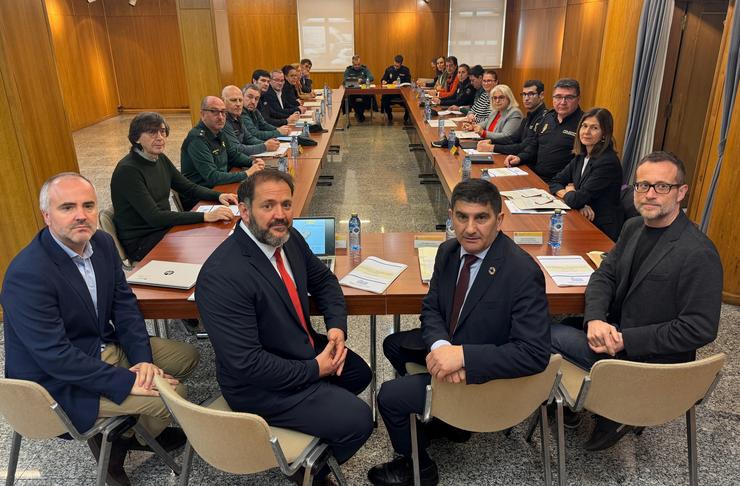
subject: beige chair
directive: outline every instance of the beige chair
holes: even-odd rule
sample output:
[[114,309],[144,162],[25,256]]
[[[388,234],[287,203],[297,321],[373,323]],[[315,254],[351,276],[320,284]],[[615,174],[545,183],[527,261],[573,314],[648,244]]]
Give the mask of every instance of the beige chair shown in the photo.
[[121,244],[118,238],[116,228],[113,220],[114,216],[114,209],[111,207],[100,211],[98,216],[100,228],[111,236],[114,242],[123,266],[125,270],[132,270],[136,263],[129,260],[122,245]]
[[562,368],[563,375],[559,390],[568,406],[576,412],[586,410],[622,424],[641,427],[661,425],[685,414],[687,426],[689,477],[691,486],[698,484],[695,406],[708,398],[719,379],[725,359],[723,352],[698,361],[674,364],[653,364],[611,359],[598,361],[592,368],[590,373],[564,360]]
[[180,478],[180,485],[188,485],[193,449],[207,462],[218,469],[235,474],[250,474],[278,467],[287,476],[291,476],[305,466],[303,485],[312,485],[313,472],[328,464],[340,484],[346,484],[338,464],[325,444],[321,443],[320,439],[296,431],[270,426],[258,415],[231,411],[224,399],[220,396],[202,406],[189,402],[177,394],[167,382],[157,376],[156,385],[162,398],[173,416],[183,429],[188,438],[183,459],[183,472]]
[[[552,482],[548,436],[548,420],[546,406],[554,400],[560,379],[560,367],[562,359],[560,355],[552,355],[546,369],[539,374],[513,379],[505,379],[493,380],[480,385],[452,384],[434,379],[427,387],[425,409],[421,420],[425,423],[435,417],[452,426],[472,432],[493,432],[506,430],[524,421],[539,409],[543,467],[544,466],[545,485],[550,486]],[[419,457],[417,434],[416,414],[412,414],[410,419],[414,473],[414,485],[420,486]],[[559,481],[564,485],[564,471],[559,471]],[[562,430],[562,421],[558,421],[557,428]],[[559,441],[558,452],[562,449],[563,443]]]
[[132,427],[177,475],[181,470],[170,456],[149,433],[137,424],[135,416],[120,416],[101,420],[89,430],[84,432],[78,431],[66,414],[45,389],[38,384],[30,381],[11,379],[0,379],[0,412],[5,418],[13,430],[12,442],[6,478],[6,486],[11,486],[14,482],[22,438],[33,439],[51,439],[67,433],[77,441],[86,441],[98,434],[103,434],[97,469],[97,486],[103,486],[105,483],[110,455],[110,444],[119,435]]
[[184,210],[182,202],[178,192],[173,190],[171,190],[170,197],[171,202],[174,207],[176,211],[181,212],[185,211]]

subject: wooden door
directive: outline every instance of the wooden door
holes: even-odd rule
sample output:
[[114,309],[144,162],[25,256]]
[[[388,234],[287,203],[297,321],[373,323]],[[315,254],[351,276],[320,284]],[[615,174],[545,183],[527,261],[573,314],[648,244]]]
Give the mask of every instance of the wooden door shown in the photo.
[[[687,171],[686,180],[691,181],[697,164],[709,97],[729,1],[684,1],[676,3],[676,10],[666,63],[655,137],[655,149],[673,152],[685,163]],[[683,203],[688,204],[688,197]]]

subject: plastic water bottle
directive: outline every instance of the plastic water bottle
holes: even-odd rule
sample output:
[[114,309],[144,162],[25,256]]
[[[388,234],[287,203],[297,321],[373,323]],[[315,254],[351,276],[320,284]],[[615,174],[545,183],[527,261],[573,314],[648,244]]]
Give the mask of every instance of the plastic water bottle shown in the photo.
[[551,217],[549,231],[549,237],[548,244],[551,248],[555,249],[559,249],[561,247],[563,234],[563,214],[561,209],[555,209],[554,213]]
[[327,83],[324,83],[323,92],[323,96],[324,100],[328,99],[328,87]]
[[327,91],[325,97],[324,97],[326,102],[329,109],[330,110],[331,110],[332,104],[332,89],[327,87]]
[[456,237],[452,220],[449,216],[446,221],[445,238],[446,240],[455,239]]
[[326,113],[327,101],[326,102],[327,96],[325,96],[324,99],[321,100],[320,109],[322,113],[322,114]]
[[291,137],[291,143],[290,147],[291,151],[291,154],[293,158],[297,158],[299,150],[298,137],[294,135],[294,136]]
[[454,128],[450,131],[448,139],[448,146],[450,149],[455,146],[457,138],[456,135]]
[[466,181],[466,180],[470,179],[472,166],[472,162],[470,156],[466,155],[463,160],[461,170],[461,177],[462,181]]
[[304,122],[301,135],[305,137],[309,137],[309,128],[308,121],[304,121]]
[[444,122],[442,119],[438,119],[438,139],[441,140],[445,138],[445,129]]
[[424,102],[424,115],[425,121],[429,121],[431,118],[431,108],[430,99],[427,97],[425,97]]
[[278,170],[281,172],[287,173],[288,171],[288,161],[286,157],[282,156],[278,159]]
[[358,254],[361,249],[361,222],[359,218],[357,213],[352,213],[348,223],[349,229],[349,249],[351,253]]

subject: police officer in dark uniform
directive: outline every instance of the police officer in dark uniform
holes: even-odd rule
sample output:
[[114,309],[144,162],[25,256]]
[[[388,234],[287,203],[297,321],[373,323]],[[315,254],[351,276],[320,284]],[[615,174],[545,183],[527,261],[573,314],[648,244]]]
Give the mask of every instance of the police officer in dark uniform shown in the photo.
[[[440,106],[467,106],[472,105],[475,99],[476,89],[472,84],[469,76],[470,68],[468,64],[460,64],[458,67],[458,77],[459,79],[456,91],[450,96],[439,98],[434,98],[435,103],[439,103]],[[480,72],[480,76],[482,76],[482,72]]]
[[[359,55],[352,56],[352,64],[346,67],[344,74],[344,79],[345,83],[349,80],[357,80],[360,84],[371,83],[374,81],[374,77],[366,65],[361,64]],[[359,96],[351,96],[349,100],[350,109],[354,109],[356,119],[360,122],[365,121],[364,110],[371,107],[372,100],[374,100],[374,96],[364,95]]]
[[[196,184],[210,188],[218,185],[239,182],[256,172],[264,169],[264,162],[260,159],[253,159],[237,150],[235,146],[231,145],[223,133],[227,114],[224,102],[220,98],[212,96],[206,96],[201,103],[201,120],[188,134],[181,147],[181,170],[184,176]],[[187,200],[182,200],[185,211],[190,209],[199,201]],[[228,172],[233,167],[247,168],[238,172]]]
[[521,164],[527,164],[548,184],[557,173],[568,164],[572,157],[573,144],[578,131],[578,123],[583,113],[579,106],[580,94],[580,87],[577,79],[563,78],[556,82],[553,91],[553,109],[547,112],[540,123],[536,127],[535,136],[530,138],[518,154],[508,155],[505,161],[505,166],[513,166]]
[[[411,74],[409,68],[403,65],[403,56],[399,54],[394,57],[394,63],[385,70],[381,79],[382,85],[409,83],[411,82]],[[398,103],[403,104],[401,95],[383,95],[381,98],[381,112],[387,114],[388,122],[391,123],[393,119],[391,107],[391,103]],[[405,111],[404,118],[404,123],[409,123],[409,113],[404,104]]]
[[494,145],[490,139],[481,140],[478,144],[477,150],[485,152],[495,152],[506,155],[517,154],[521,152],[529,143],[530,138],[536,137],[537,129],[548,111],[544,102],[544,85],[541,80],[533,79],[525,81],[521,95],[523,104],[527,111],[527,116],[523,119],[519,130],[513,134],[499,139]]

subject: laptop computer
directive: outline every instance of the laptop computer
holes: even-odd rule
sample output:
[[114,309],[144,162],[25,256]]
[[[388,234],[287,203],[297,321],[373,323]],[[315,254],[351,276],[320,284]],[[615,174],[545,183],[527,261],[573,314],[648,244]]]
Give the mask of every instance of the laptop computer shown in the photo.
[[333,272],[335,264],[335,218],[331,217],[301,217],[293,219],[293,226],[303,237],[314,254]]
[[172,288],[186,290],[192,288],[195,284],[202,265],[198,264],[186,263],[152,260],[127,278],[128,284],[133,284]]

